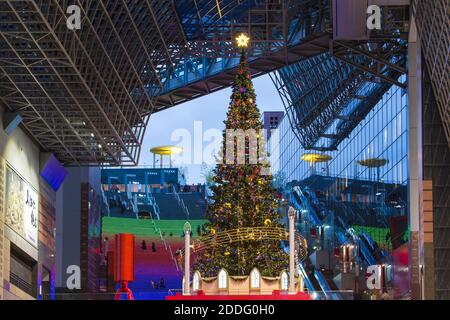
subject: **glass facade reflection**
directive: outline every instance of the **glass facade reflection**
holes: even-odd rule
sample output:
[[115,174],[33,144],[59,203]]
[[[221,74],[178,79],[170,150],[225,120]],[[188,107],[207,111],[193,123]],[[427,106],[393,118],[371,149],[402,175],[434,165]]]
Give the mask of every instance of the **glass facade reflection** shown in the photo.
[[[392,87],[377,105],[352,133],[347,139],[342,142],[337,151],[326,152],[332,159],[328,162],[312,164],[301,159],[304,154],[316,152],[304,150],[291,128],[288,117],[284,118],[279,127],[279,157],[271,157],[272,168],[278,168],[286,181],[302,180],[313,174],[352,179],[376,181],[397,184],[406,184],[408,177],[408,164],[407,160],[408,140],[408,110],[407,91],[397,87]],[[366,167],[358,163],[370,159],[386,159],[388,163],[378,169]],[[336,124],[327,130],[331,135]],[[270,141],[273,149],[276,141]]]
[[[383,96],[365,118],[339,146],[335,151],[321,152],[304,149],[291,128],[291,124],[287,115],[281,122],[277,132],[269,142],[272,168],[277,178],[283,181],[282,186],[284,197],[289,205],[295,209],[297,230],[303,234],[308,241],[310,259],[304,262],[304,277],[312,280],[307,290],[314,291],[345,290],[349,288],[362,299],[370,299],[373,292],[365,286],[353,287],[355,279],[361,276],[360,272],[371,266],[378,265],[383,274],[379,293],[386,292],[395,299],[401,299],[408,295],[409,282],[403,273],[408,268],[398,261],[408,261],[408,243],[409,235],[407,186],[408,182],[408,96],[406,90],[393,86]],[[337,127],[346,119],[341,116],[327,131],[318,145],[328,146]],[[350,282],[337,281],[343,274]]]

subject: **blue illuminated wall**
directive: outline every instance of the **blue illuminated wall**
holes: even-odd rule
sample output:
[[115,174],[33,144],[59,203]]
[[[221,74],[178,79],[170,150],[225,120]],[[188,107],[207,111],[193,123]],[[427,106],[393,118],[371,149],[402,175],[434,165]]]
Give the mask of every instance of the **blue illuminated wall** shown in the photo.
[[51,186],[54,191],[58,191],[58,190],[64,181],[68,173],[66,169],[63,166],[56,158],[53,154],[49,154],[49,156],[45,160],[41,157],[40,161],[46,163],[42,163],[42,167],[40,173],[41,177]]

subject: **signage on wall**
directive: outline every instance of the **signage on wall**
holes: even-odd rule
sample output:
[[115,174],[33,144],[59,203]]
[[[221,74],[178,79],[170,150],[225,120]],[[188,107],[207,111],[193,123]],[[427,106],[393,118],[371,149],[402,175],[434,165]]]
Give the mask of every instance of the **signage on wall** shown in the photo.
[[5,192],[6,207],[5,214],[6,224],[12,228],[16,232],[24,238],[31,244],[36,247],[38,246],[38,202],[39,197],[37,192],[15,172],[11,168],[7,167],[6,173]]

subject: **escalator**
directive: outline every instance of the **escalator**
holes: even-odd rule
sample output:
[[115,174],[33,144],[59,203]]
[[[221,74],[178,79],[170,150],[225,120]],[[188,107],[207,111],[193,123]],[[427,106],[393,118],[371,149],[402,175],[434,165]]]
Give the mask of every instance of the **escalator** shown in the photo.
[[[322,288],[320,284],[314,276],[305,269],[303,262],[299,259],[297,269],[298,267],[298,273],[303,279],[305,287],[307,290],[308,294],[310,294],[312,299],[317,299],[322,295],[326,296],[324,291],[322,293]],[[287,254],[289,251],[289,247],[285,245],[284,245],[283,249]]]
[[[300,260],[298,265],[299,272],[303,277],[305,285],[309,292],[315,293],[312,297],[316,299],[323,298],[327,300],[333,299],[340,300],[340,296],[332,291],[336,289],[331,288],[326,279],[320,271],[314,269],[310,272],[307,271],[303,263]],[[311,224],[312,227],[317,227],[322,225],[322,223],[316,212],[316,211],[310,203],[311,199],[302,191],[300,187],[297,186],[292,188],[291,195],[291,203],[295,209],[299,210],[304,213],[307,212],[308,216],[307,218]]]
[[314,274],[314,278],[316,279],[320,286],[327,300],[342,300],[341,295],[333,291],[328,282],[321,271],[315,269]]
[[305,286],[310,293],[316,291],[318,286],[317,285],[315,286],[308,275],[308,274],[305,269],[303,263],[300,261],[299,260],[298,267],[298,272],[303,278]]
[[360,236],[357,235],[355,230],[353,228],[349,228],[348,230],[347,228],[347,233],[352,237],[353,241],[353,243],[359,246],[359,251],[361,255],[361,257],[369,266],[374,265],[378,264],[377,263],[372,251],[368,245],[366,241],[362,240]]
[[348,241],[348,240],[344,233],[344,232],[340,231],[342,230],[338,230],[337,229],[336,234],[337,241],[339,245],[343,245],[349,242]]
[[296,186],[292,189],[292,193],[291,202],[293,199],[293,204],[295,205],[296,209],[305,210],[308,212],[309,218],[313,225],[314,226],[318,226],[322,223],[321,222],[315,211],[309,203],[310,200],[309,200],[303,192],[300,187]]
[[[335,225],[335,234],[338,246],[348,244],[351,242],[359,247],[359,254],[362,260],[369,265],[377,265],[375,242],[366,234],[358,235],[355,230],[347,225],[341,217],[337,216],[337,222]],[[314,227],[321,226],[320,220],[312,206],[309,202],[314,200],[307,197],[300,187],[296,186],[292,188],[292,193],[291,201],[297,211],[299,209],[308,212],[309,220]],[[329,287],[324,280],[319,282],[322,290],[327,290]],[[321,281],[322,279],[320,273],[318,276]],[[346,236],[349,235],[351,239]]]
[[[365,261],[369,265],[377,265],[377,259],[375,258],[376,252],[375,247],[375,243],[368,234],[363,234],[360,236],[357,235],[355,230],[347,225],[345,223],[338,215],[337,217],[337,222],[338,222],[335,226],[335,233],[338,244],[342,245],[350,243],[345,234],[350,234],[353,240],[353,243],[359,246],[360,250],[360,254],[363,261]],[[297,194],[302,194],[302,190],[298,187],[294,187],[294,193]]]
[[[356,231],[347,224],[346,219],[336,215],[336,220],[334,224],[334,233],[337,245],[354,244],[358,249],[358,254],[361,260],[368,265],[377,265],[377,258],[382,257],[377,252],[377,246],[375,242],[368,234],[357,234]],[[299,263],[299,272],[305,280],[305,287],[310,291],[317,293],[316,298],[318,298],[318,295],[326,299],[337,300],[343,300],[342,294],[336,292],[338,289],[331,278],[328,281],[327,278],[320,270],[314,269],[314,271],[308,272],[304,264]],[[313,205],[313,202],[320,202],[318,199],[314,198],[314,194],[306,194],[300,186],[296,186],[291,189],[290,196],[292,206],[297,210],[308,215],[304,218],[309,222],[311,227],[319,227],[323,224],[319,218],[316,210],[320,210],[317,204]],[[326,204],[324,209],[327,209]]]

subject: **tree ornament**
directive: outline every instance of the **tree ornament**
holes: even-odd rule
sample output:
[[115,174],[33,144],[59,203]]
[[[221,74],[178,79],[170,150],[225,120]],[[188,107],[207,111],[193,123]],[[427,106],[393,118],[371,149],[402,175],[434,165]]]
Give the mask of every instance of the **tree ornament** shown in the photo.
[[248,46],[250,39],[248,36],[243,33],[236,38],[237,43],[239,48],[244,48],[248,47]]

